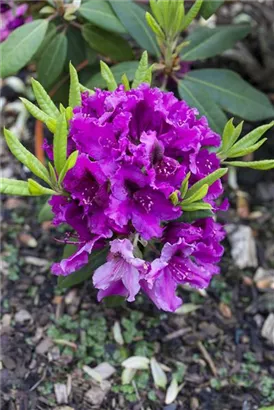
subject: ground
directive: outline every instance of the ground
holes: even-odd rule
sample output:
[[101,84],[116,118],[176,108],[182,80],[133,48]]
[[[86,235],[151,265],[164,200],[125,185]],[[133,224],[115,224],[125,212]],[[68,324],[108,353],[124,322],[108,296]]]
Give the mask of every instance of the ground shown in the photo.
[[[2,293],[1,360],[2,410],[54,409],[65,410],[113,409],[118,410],[253,410],[274,405],[274,338],[262,336],[262,330],[274,309],[273,271],[274,267],[274,173],[245,172],[241,170],[238,174],[239,191],[227,186],[226,192],[230,199],[231,209],[228,214],[219,216],[220,220],[236,229],[243,226],[250,228],[251,240],[255,240],[256,252],[247,257],[255,258],[254,267],[239,268],[231,255],[231,243],[224,241],[226,251],[221,264],[221,274],[215,277],[208,289],[201,293],[183,288],[179,290],[186,306],[180,314],[169,314],[159,311],[143,296],[138,296],[136,303],[111,306],[96,301],[96,294],[89,281],[72,289],[65,290],[57,288],[57,280],[50,272],[50,264],[62,257],[62,244],[55,240],[62,237],[62,230],[55,230],[48,221],[40,224],[37,217],[42,201],[34,199],[3,198],[2,215]],[[138,370],[132,383],[123,385],[121,379],[122,370],[121,361],[132,355],[154,357],[163,365],[169,382],[175,376],[181,389],[175,401],[165,406],[165,391],[155,387],[149,370]],[[235,54],[208,63],[222,66],[228,63],[273,98],[274,85],[244,66]],[[30,174],[15,162],[4,147],[2,160],[5,176],[24,179]],[[108,363],[111,375],[100,384],[89,375],[85,366],[92,368],[102,363]],[[252,36],[248,49],[265,67],[264,76],[268,76],[266,60],[259,55],[262,50]],[[274,158],[273,138],[258,154],[258,158]],[[29,122],[22,141],[31,148],[33,123]],[[269,28],[268,16],[264,16],[265,25],[261,25],[261,30]],[[254,14],[260,16],[263,11],[254,4]],[[15,101],[18,95],[8,94],[7,101]],[[245,257],[244,250],[239,240],[237,246]],[[122,330],[122,341],[117,334],[117,326]],[[248,235],[241,240],[247,244]],[[112,328],[116,322],[116,332]]]

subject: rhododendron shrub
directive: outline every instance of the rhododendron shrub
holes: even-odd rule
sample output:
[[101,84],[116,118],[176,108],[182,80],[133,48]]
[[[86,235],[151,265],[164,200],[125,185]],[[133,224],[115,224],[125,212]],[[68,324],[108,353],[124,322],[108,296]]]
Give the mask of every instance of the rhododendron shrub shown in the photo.
[[71,82],[69,107],[57,109],[41,85],[33,80],[33,90],[41,110],[23,98],[28,110],[54,133],[53,142],[45,141],[45,147],[50,161],[47,168],[28,152],[9,131],[5,131],[6,141],[13,154],[42,180],[48,184],[49,189],[30,178],[27,182],[2,179],[2,192],[9,194],[38,195],[51,195],[49,202],[54,216],[53,221],[54,225],[66,224],[71,228],[64,238],[64,243],[72,245],[73,251],[52,266],[52,273],[60,277],[61,285],[80,283],[82,279],[92,277],[93,285],[98,291],[98,300],[118,294],[131,303],[139,292],[144,292],[158,308],[167,311],[174,311],[183,303],[177,292],[179,284],[201,289],[207,287],[213,275],[220,273],[218,264],[223,253],[221,242],[225,235],[223,227],[215,220],[217,210],[227,211],[228,201],[222,197],[223,187],[221,179],[227,171],[223,163],[233,166],[247,166],[257,169],[269,169],[274,167],[274,160],[245,163],[225,159],[240,157],[257,149],[265,140],[262,136],[274,123],[263,125],[239,140],[242,124],[234,127],[232,119],[227,123],[222,138],[208,126],[207,119],[171,93],[150,86],[151,70],[144,52],[131,87],[126,76],[122,76],[122,85],[117,85],[112,73],[105,63],[101,63],[102,75],[108,86],[108,91],[86,89],[79,83],[75,69],[70,65]]

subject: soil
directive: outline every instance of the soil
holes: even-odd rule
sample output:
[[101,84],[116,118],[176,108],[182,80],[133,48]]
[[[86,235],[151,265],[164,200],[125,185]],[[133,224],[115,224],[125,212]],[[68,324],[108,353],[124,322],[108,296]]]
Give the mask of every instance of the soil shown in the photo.
[[[56,278],[50,274],[50,264],[62,257],[62,244],[55,240],[62,237],[62,230],[57,230],[48,222],[38,224],[37,217],[42,201],[36,199],[3,197],[2,215],[2,268],[1,383],[2,387],[1,400],[3,410],[30,410],[34,409],[85,410],[93,409],[138,410],[252,410],[274,405],[274,335],[269,331],[266,338],[266,320],[270,321],[274,309],[274,172],[241,171],[237,173],[239,189],[228,187],[226,191],[232,207],[228,213],[220,215],[220,220],[237,228],[241,226],[249,227],[256,247],[254,266],[238,267],[231,255],[231,243],[224,241],[226,251],[221,264],[221,274],[213,280],[209,288],[204,293],[183,288],[179,290],[185,302],[185,311],[180,314],[168,314],[158,311],[142,294],[134,304],[111,305],[96,302],[96,293],[89,281],[72,289],[58,289]],[[122,370],[121,363],[125,358],[133,355],[155,357],[165,368],[169,384],[175,376],[181,389],[173,404],[165,405],[165,391],[155,387],[149,370],[139,370],[130,384],[122,385],[121,378]],[[28,170],[19,166],[3,146],[2,161],[5,175],[22,179],[28,178]],[[266,92],[273,100],[274,86],[249,75],[252,71],[243,67],[242,63],[233,57],[229,63],[247,79]],[[260,44],[253,33],[243,44],[264,68],[266,77],[269,69]],[[270,34],[269,17],[263,11],[270,3],[260,3],[260,8],[252,2],[246,4],[253,12],[247,14],[259,19],[260,29]],[[100,384],[87,373],[85,365],[91,368],[105,362],[112,366],[114,373]],[[274,158],[273,138],[255,156],[259,158]],[[33,125],[30,121],[22,135],[24,144],[32,146],[31,136]],[[124,344],[113,330],[114,322],[120,323]],[[226,9],[231,13],[231,5],[219,14],[218,19],[223,22],[227,18]],[[216,60],[217,65],[222,66],[229,57]],[[12,94],[8,101],[16,100],[17,96]],[[8,116],[5,121],[12,122]],[[249,238],[243,237],[245,243]]]

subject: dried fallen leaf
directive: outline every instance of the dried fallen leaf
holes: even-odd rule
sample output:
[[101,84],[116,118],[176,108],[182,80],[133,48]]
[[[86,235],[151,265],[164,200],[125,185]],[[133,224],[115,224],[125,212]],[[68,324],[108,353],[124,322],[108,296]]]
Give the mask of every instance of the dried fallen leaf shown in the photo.
[[133,379],[135,375],[137,370],[135,369],[129,368],[125,368],[122,373],[121,380],[123,385],[128,384],[130,384]]
[[259,267],[256,272],[254,278],[257,288],[262,290],[265,289],[274,289],[274,269],[265,269],[261,267]]
[[57,383],[55,384],[54,385],[54,389],[57,403],[60,404],[66,404],[68,401],[67,388],[66,384]]
[[222,302],[219,305],[219,309],[221,313],[225,318],[230,319],[231,319],[232,315],[232,313],[230,307],[226,304]]
[[93,379],[97,382],[101,383],[103,380],[101,374],[96,371],[88,366],[86,365],[83,366],[83,371],[86,373]]
[[190,313],[202,307],[193,303],[185,303],[177,309],[174,313],[180,315],[182,315]]
[[274,345],[274,313],[270,313],[264,323],[261,334],[265,338],[269,341]]
[[151,370],[155,386],[160,388],[165,389],[167,384],[167,377],[160,365],[155,358],[151,358],[150,362]]
[[166,392],[165,404],[171,404],[176,398],[179,392],[178,383],[176,378],[174,376]]
[[257,267],[258,265],[255,240],[251,228],[248,226],[231,224],[227,224],[225,228],[228,234],[228,239],[230,243],[231,247],[231,254],[234,261],[237,266],[242,269],[248,267]]
[[122,334],[120,323],[117,321],[116,321],[113,327],[113,335],[114,339],[119,345],[123,345],[124,344],[124,340]]
[[116,370],[112,365],[107,362],[102,362],[93,369],[96,372],[101,375],[102,380],[105,380],[112,376],[116,371]]
[[135,369],[148,369],[149,367],[149,362],[150,362],[148,358],[141,356],[133,356],[129,358],[122,362],[122,366],[126,368]]

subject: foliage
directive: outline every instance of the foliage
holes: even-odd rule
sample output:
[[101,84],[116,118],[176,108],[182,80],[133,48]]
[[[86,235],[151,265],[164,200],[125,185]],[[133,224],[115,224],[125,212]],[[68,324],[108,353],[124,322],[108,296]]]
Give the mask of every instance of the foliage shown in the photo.
[[[225,111],[251,121],[263,120],[273,116],[274,111],[267,97],[244,81],[240,76],[230,70],[216,69],[191,70],[186,73],[181,72],[182,65],[189,61],[191,66],[197,60],[203,60],[221,53],[227,49],[232,48],[236,42],[243,39],[250,32],[251,27],[247,25],[218,26],[214,28],[198,26],[188,35],[188,28],[194,18],[200,15],[207,19],[222,5],[223,0],[213,1],[197,0],[187,12],[184,0],[173,1],[150,0],[150,8],[137,4],[132,0],[125,1],[110,0],[54,1],[48,0],[48,6],[42,3],[38,14],[33,12],[34,20],[16,29],[1,45],[1,51],[4,56],[1,63],[1,75],[5,77],[15,73],[31,61],[37,63],[38,79],[47,90],[54,88],[54,93],[58,89],[66,91],[66,85],[62,86],[66,79],[67,63],[71,60],[78,70],[83,70],[79,74],[87,88],[106,86],[98,73],[100,67],[96,52],[111,62],[111,68],[115,81],[120,81],[121,75],[125,73],[131,82],[137,65],[134,60],[138,54],[132,45],[136,44],[139,48],[147,50],[149,59],[155,64],[153,68],[155,84],[167,88],[171,80],[177,84],[180,97],[186,100],[190,105],[199,109],[200,115],[206,115],[212,128],[220,134],[227,120]],[[59,92],[58,100],[63,98]]]

